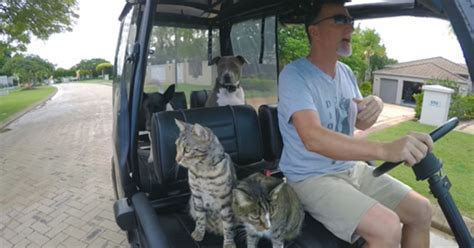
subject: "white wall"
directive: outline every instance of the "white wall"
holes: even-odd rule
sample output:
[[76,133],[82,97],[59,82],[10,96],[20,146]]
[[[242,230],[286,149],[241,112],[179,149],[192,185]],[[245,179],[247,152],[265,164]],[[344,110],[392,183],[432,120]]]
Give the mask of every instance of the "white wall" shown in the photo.
[[202,85],[212,85],[215,80],[217,73],[215,66],[208,66],[207,60],[202,62],[202,72],[200,76],[195,77],[190,73],[189,63],[179,63],[175,64],[173,63],[154,65],[148,65],[146,71],[145,84],[150,84],[159,85],[163,83],[184,83]]

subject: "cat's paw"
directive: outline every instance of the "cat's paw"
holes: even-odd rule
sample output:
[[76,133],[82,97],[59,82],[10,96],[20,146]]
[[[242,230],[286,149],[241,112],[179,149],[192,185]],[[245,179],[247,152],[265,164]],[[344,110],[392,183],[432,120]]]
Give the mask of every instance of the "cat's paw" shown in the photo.
[[202,241],[204,237],[205,233],[206,232],[199,232],[198,230],[194,230],[191,235],[194,240],[197,241]]
[[236,248],[236,246],[234,242],[230,242],[228,243],[224,243],[223,248]]

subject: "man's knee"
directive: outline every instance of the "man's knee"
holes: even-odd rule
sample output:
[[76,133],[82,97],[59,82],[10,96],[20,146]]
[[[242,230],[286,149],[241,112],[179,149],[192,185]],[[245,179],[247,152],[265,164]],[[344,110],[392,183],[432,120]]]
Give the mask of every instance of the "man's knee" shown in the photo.
[[397,214],[389,209],[379,204],[377,204],[369,210],[362,219],[356,231],[360,235],[366,240],[370,247],[378,247],[376,246],[385,247],[396,247],[400,244],[401,238],[401,225],[400,220]]
[[432,215],[433,210],[430,201],[426,198],[422,196],[417,193],[414,193],[405,199],[402,208],[404,208],[395,210],[400,217],[402,223],[410,225],[423,226],[429,227],[431,223]]
[[415,208],[413,216],[413,222],[410,223],[418,223],[426,225],[430,225],[432,217],[432,212],[433,212],[431,203],[430,202],[427,198],[423,197],[419,198],[418,199],[418,200],[414,205]]

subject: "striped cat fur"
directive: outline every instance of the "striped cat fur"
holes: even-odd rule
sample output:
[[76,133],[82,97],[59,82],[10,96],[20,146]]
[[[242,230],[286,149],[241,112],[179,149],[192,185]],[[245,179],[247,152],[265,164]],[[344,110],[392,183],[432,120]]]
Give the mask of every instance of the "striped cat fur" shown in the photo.
[[192,234],[193,240],[202,241],[204,237],[206,230],[224,236],[223,248],[230,248],[236,247],[234,241],[234,230],[236,225],[234,215],[232,208],[232,190],[236,184],[236,176],[233,164],[229,155],[224,150],[218,139],[210,129],[197,124],[192,125],[175,119],[176,124],[180,131],[176,144],[177,151],[176,160],[178,164],[188,169],[188,178],[191,194],[189,205],[191,215],[197,224]]

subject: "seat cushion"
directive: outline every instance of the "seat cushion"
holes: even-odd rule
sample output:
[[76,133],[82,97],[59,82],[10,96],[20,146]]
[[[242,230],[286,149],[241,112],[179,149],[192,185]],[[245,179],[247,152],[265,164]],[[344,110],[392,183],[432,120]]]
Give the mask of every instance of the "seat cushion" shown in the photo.
[[[221,248],[223,243],[223,238],[219,236],[210,233],[206,233],[203,241],[197,242],[192,239],[191,234],[195,227],[195,223],[186,211],[183,209],[181,210],[172,212],[158,213],[158,218],[160,221],[160,225],[164,226],[165,233],[172,244],[176,247],[184,247],[217,248]],[[360,247],[359,243],[352,245],[339,239],[332,234],[320,223],[307,214],[304,221],[301,235],[295,239],[285,242],[285,247],[292,248],[339,248]],[[236,231],[234,239],[238,248],[242,248],[246,247],[246,235],[243,228],[239,227]],[[262,248],[272,248],[270,239],[261,238],[257,247]]]

